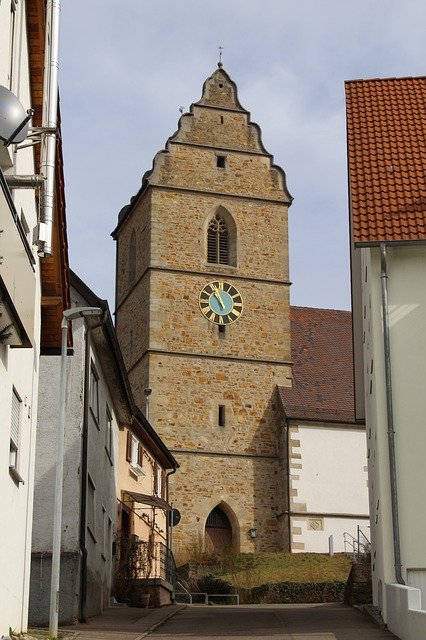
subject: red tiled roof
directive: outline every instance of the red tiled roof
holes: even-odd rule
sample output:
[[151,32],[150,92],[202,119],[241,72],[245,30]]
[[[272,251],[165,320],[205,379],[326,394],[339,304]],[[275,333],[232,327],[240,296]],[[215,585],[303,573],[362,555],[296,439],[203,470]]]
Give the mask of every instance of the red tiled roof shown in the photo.
[[279,392],[287,418],[303,418],[308,420],[355,423],[354,406],[353,360],[352,347],[352,314],[347,311],[298,307],[291,307],[291,326],[293,367],[292,388],[279,387]]
[[426,77],[399,78],[346,81],[348,165],[353,244],[375,244],[382,242],[426,240]]

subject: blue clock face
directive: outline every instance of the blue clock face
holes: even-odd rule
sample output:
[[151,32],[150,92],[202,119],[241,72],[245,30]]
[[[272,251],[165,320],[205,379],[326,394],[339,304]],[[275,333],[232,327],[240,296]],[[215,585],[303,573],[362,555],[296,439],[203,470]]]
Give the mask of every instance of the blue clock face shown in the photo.
[[200,309],[204,316],[211,322],[215,324],[228,324],[237,321],[242,313],[243,303],[241,295],[235,287],[227,282],[219,281],[208,283],[202,290],[199,297],[199,303]]

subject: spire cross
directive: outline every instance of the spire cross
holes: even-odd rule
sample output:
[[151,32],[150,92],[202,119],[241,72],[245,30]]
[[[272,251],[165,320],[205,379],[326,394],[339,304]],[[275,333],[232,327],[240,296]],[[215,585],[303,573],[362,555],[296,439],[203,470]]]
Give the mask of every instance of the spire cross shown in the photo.
[[222,61],[222,54],[223,48],[222,46],[218,46],[219,54],[219,58],[218,67],[221,68],[223,66]]

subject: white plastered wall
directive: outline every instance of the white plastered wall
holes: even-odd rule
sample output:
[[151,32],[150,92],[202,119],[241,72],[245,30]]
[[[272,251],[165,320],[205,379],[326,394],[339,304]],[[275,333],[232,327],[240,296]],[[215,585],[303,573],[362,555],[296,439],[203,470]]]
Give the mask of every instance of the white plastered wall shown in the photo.
[[328,426],[320,423],[314,425],[299,424],[290,428],[290,497],[292,537],[292,551],[302,551],[328,553],[329,547],[329,536],[333,536],[334,551],[339,552],[351,549],[349,542],[358,535],[358,525],[369,539],[367,472],[365,431],[343,425]]
[[[27,627],[31,542],[33,483],[37,409],[40,323],[40,281],[38,260],[35,249],[31,247],[36,262],[33,273],[29,267],[32,294],[31,299],[24,302],[32,315],[30,338],[32,347],[17,350],[0,344],[0,422],[3,426],[0,433],[0,511],[2,515],[2,525],[0,531],[0,634],[7,634],[10,626],[17,631],[25,631]],[[10,30],[11,2],[6,0],[0,3],[0,84],[12,89],[27,110],[30,106],[30,87],[25,12],[25,4],[23,0],[16,4],[15,23],[15,43],[13,77],[9,77],[10,61]],[[12,394],[14,388],[21,399],[21,418],[17,468],[25,484],[15,482],[9,472],[9,447]],[[12,195],[18,216],[24,213],[29,229],[37,224],[37,210],[33,190],[15,190]],[[23,150],[14,155],[13,150],[8,152],[14,164],[9,171],[22,174],[34,174],[33,154],[31,150]],[[20,240],[15,248],[17,256],[25,252]],[[11,216],[10,210],[1,209],[1,216]],[[9,291],[12,298],[15,292]]]
[[[387,279],[389,310],[396,460],[402,575],[407,585],[420,588],[423,609],[425,608],[426,596],[423,577],[426,573],[426,549],[424,543],[426,516],[422,496],[426,480],[426,431],[424,427],[426,404],[424,363],[426,358],[425,324],[426,316],[426,293],[424,285],[426,274],[426,249],[422,245],[387,248],[388,275]],[[380,288],[380,257],[378,249],[364,249],[364,271],[367,266],[367,277],[363,283],[363,302],[366,306],[365,326],[364,365],[367,376],[365,387],[367,432],[369,453],[371,521],[373,553],[373,602],[380,608],[386,622],[395,603],[387,600],[394,592],[384,587],[395,582],[393,539],[389,474],[387,423]],[[410,639],[418,636],[406,635]]]

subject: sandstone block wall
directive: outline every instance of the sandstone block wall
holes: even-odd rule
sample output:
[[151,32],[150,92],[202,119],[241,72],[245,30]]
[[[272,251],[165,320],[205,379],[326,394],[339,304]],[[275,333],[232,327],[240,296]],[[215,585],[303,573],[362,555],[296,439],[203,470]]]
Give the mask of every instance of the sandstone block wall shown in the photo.
[[[135,399],[144,408],[143,388],[150,387],[150,421],[182,466],[172,478],[170,499],[182,513],[182,521],[174,532],[175,544],[182,548],[191,544],[204,529],[208,515],[215,506],[222,505],[231,522],[235,550],[270,550],[283,549],[285,533],[279,514],[285,509],[284,467],[275,399],[276,385],[291,384],[287,212],[291,199],[285,184],[285,175],[262,146],[260,129],[238,102],[236,86],[221,68],[204,85],[202,98],[180,119],[178,131],[168,141],[166,150],[159,152],[138,201],[133,203],[115,233],[118,244],[117,329]],[[240,291],[245,305],[241,318],[222,333],[199,312],[198,295],[205,284],[217,279],[229,281]],[[228,265],[207,263],[207,227],[218,210],[227,218],[233,256]],[[138,237],[135,282],[130,286],[126,272],[132,232]],[[225,424],[219,427],[218,406],[225,407]],[[258,537],[250,540],[247,530],[257,527]],[[218,166],[217,156],[225,156],[225,166]]]
[[[184,555],[186,548],[197,543],[198,537],[203,537],[207,517],[215,506],[223,504],[233,527],[234,550],[244,552],[279,550],[281,544],[278,535],[277,517],[279,506],[276,492],[277,476],[277,458],[237,458],[233,457],[186,454],[178,454],[178,460],[181,466],[177,475],[171,477],[173,498],[182,514],[182,522],[173,530],[174,552]],[[248,535],[251,527],[257,528],[257,536],[254,540]]]

